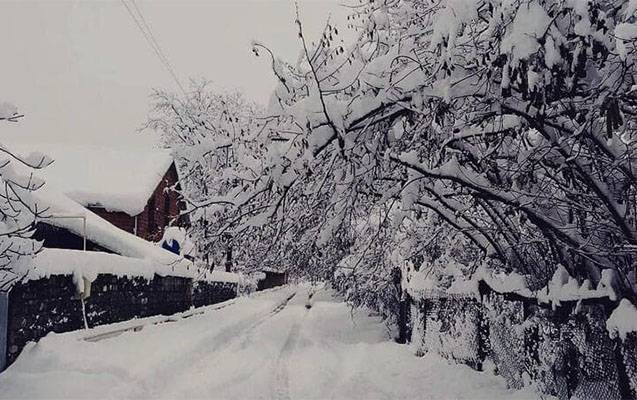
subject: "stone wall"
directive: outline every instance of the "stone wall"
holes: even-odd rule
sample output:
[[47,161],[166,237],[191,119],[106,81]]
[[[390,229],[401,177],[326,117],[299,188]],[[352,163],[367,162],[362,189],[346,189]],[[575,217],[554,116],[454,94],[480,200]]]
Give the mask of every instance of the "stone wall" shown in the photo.
[[[109,274],[101,274],[92,282],[90,296],[84,300],[86,320],[89,327],[156,315],[169,315],[188,310],[191,306],[198,307],[216,303],[236,297],[238,284],[223,282],[194,282],[189,278],[156,275],[150,280],[140,277],[120,277]],[[6,349],[0,349],[6,353],[6,366],[0,365],[0,371],[13,362],[28,342],[37,340],[50,332],[60,333],[84,328],[84,315],[82,302],[76,292],[76,286],[71,275],[53,275],[48,278],[29,281],[15,285],[9,292],[6,323],[1,329],[6,329]]]
[[187,310],[191,305],[191,295],[192,287],[191,280],[187,278],[155,276],[150,282],[140,276],[130,279],[102,273],[91,285],[91,295],[85,300],[87,320],[89,327],[128,320],[134,318],[141,318],[154,315],[169,315]]
[[83,328],[82,304],[76,296],[76,286],[71,276],[52,275],[49,279],[42,279],[15,285],[9,293],[9,299],[7,325],[7,345],[6,352],[7,365],[11,364],[17,357],[27,342],[38,339],[50,332],[64,332]]
[[196,307],[219,303],[236,297],[236,293],[237,289],[236,284],[232,283],[216,282],[207,282],[201,281],[194,284],[192,297],[193,305]]

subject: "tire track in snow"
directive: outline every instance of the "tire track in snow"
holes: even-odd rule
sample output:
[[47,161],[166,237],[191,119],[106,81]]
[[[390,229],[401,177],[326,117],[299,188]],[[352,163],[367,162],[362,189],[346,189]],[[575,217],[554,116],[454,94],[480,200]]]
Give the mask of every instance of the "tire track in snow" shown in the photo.
[[[87,331],[80,330],[67,333],[64,333],[68,335],[75,334],[79,340],[84,340],[90,342],[96,342],[112,338],[130,332],[139,332],[148,326],[176,322],[195,316],[203,315],[210,312],[223,309],[234,304],[241,297],[236,297],[219,303],[192,309],[167,316],[159,315],[119,322],[114,324],[98,326],[93,327]],[[288,287],[286,286],[277,287],[257,292],[257,294],[262,295],[279,291]]]
[[[155,371],[153,381],[142,383],[143,393],[142,397],[162,397],[163,393],[167,392],[166,388],[170,387],[172,382],[179,382],[181,377],[188,374],[197,363],[204,360],[208,363],[216,359],[220,354],[219,350],[223,347],[227,347],[243,339],[264,323],[285,309],[288,304],[296,295],[296,290],[275,305],[276,306],[264,315],[257,318],[254,322],[250,323],[253,318],[246,318],[221,329],[210,336],[204,338],[188,351],[182,353],[169,364],[159,370]],[[195,360],[192,354],[199,354],[202,356]],[[197,352],[198,349],[205,349],[205,352]]]
[[289,332],[285,342],[280,352],[275,365],[275,385],[273,398],[279,400],[290,400],[290,383],[289,370],[291,366],[290,359],[296,348],[300,335],[302,325],[311,308],[305,308],[304,312],[299,320],[295,322]]

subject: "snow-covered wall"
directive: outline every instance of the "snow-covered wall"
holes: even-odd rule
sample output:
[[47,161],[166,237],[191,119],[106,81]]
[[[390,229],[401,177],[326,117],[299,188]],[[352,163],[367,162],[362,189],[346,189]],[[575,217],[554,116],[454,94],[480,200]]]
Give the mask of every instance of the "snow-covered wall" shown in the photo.
[[14,285],[9,293],[6,326],[0,326],[7,331],[7,347],[0,350],[6,354],[7,365],[0,365],[0,371],[15,360],[28,341],[35,341],[51,332],[59,333],[84,328],[85,324],[90,327],[157,315],[170,315],[196,307],[217,303],[236,297],[239,283],[236,274],[224,273],[211,273],[196,277],[187,270],[171,271],[149,265],[147,260],[133,259],[110,254],[75,252],[78,257],[68,257],[67,250],[54,251],[43,258],[36,258],[39,267],[32,270],[21,282]]

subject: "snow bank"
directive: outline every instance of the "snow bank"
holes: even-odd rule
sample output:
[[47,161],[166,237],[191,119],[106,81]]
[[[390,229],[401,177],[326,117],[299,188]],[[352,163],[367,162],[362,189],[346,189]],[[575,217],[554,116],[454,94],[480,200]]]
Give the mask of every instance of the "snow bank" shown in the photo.
[[606,323],[607,329],[611,338],[619,336],[623,340],[625,340],[628,333],[633,332],[637,332],[637,309],[628,299],[622,299],[616,309],[612,313]]

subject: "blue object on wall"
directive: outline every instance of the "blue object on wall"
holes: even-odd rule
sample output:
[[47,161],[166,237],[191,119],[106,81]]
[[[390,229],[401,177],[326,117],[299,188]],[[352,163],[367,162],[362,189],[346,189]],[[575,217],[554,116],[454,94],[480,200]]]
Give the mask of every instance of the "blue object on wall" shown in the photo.
[[180,253],[180,247],[179,243],[175,240],[172,240],[170,244],[169,245],[168,241],[164,241],[162,244],[162,248],[163,248],[174,253],[179,255]]
[[8,315],[9,293],[8,291],[0,291],[0,372],[6,368],[7,345],[8,346],[7,340],[8,324]]

